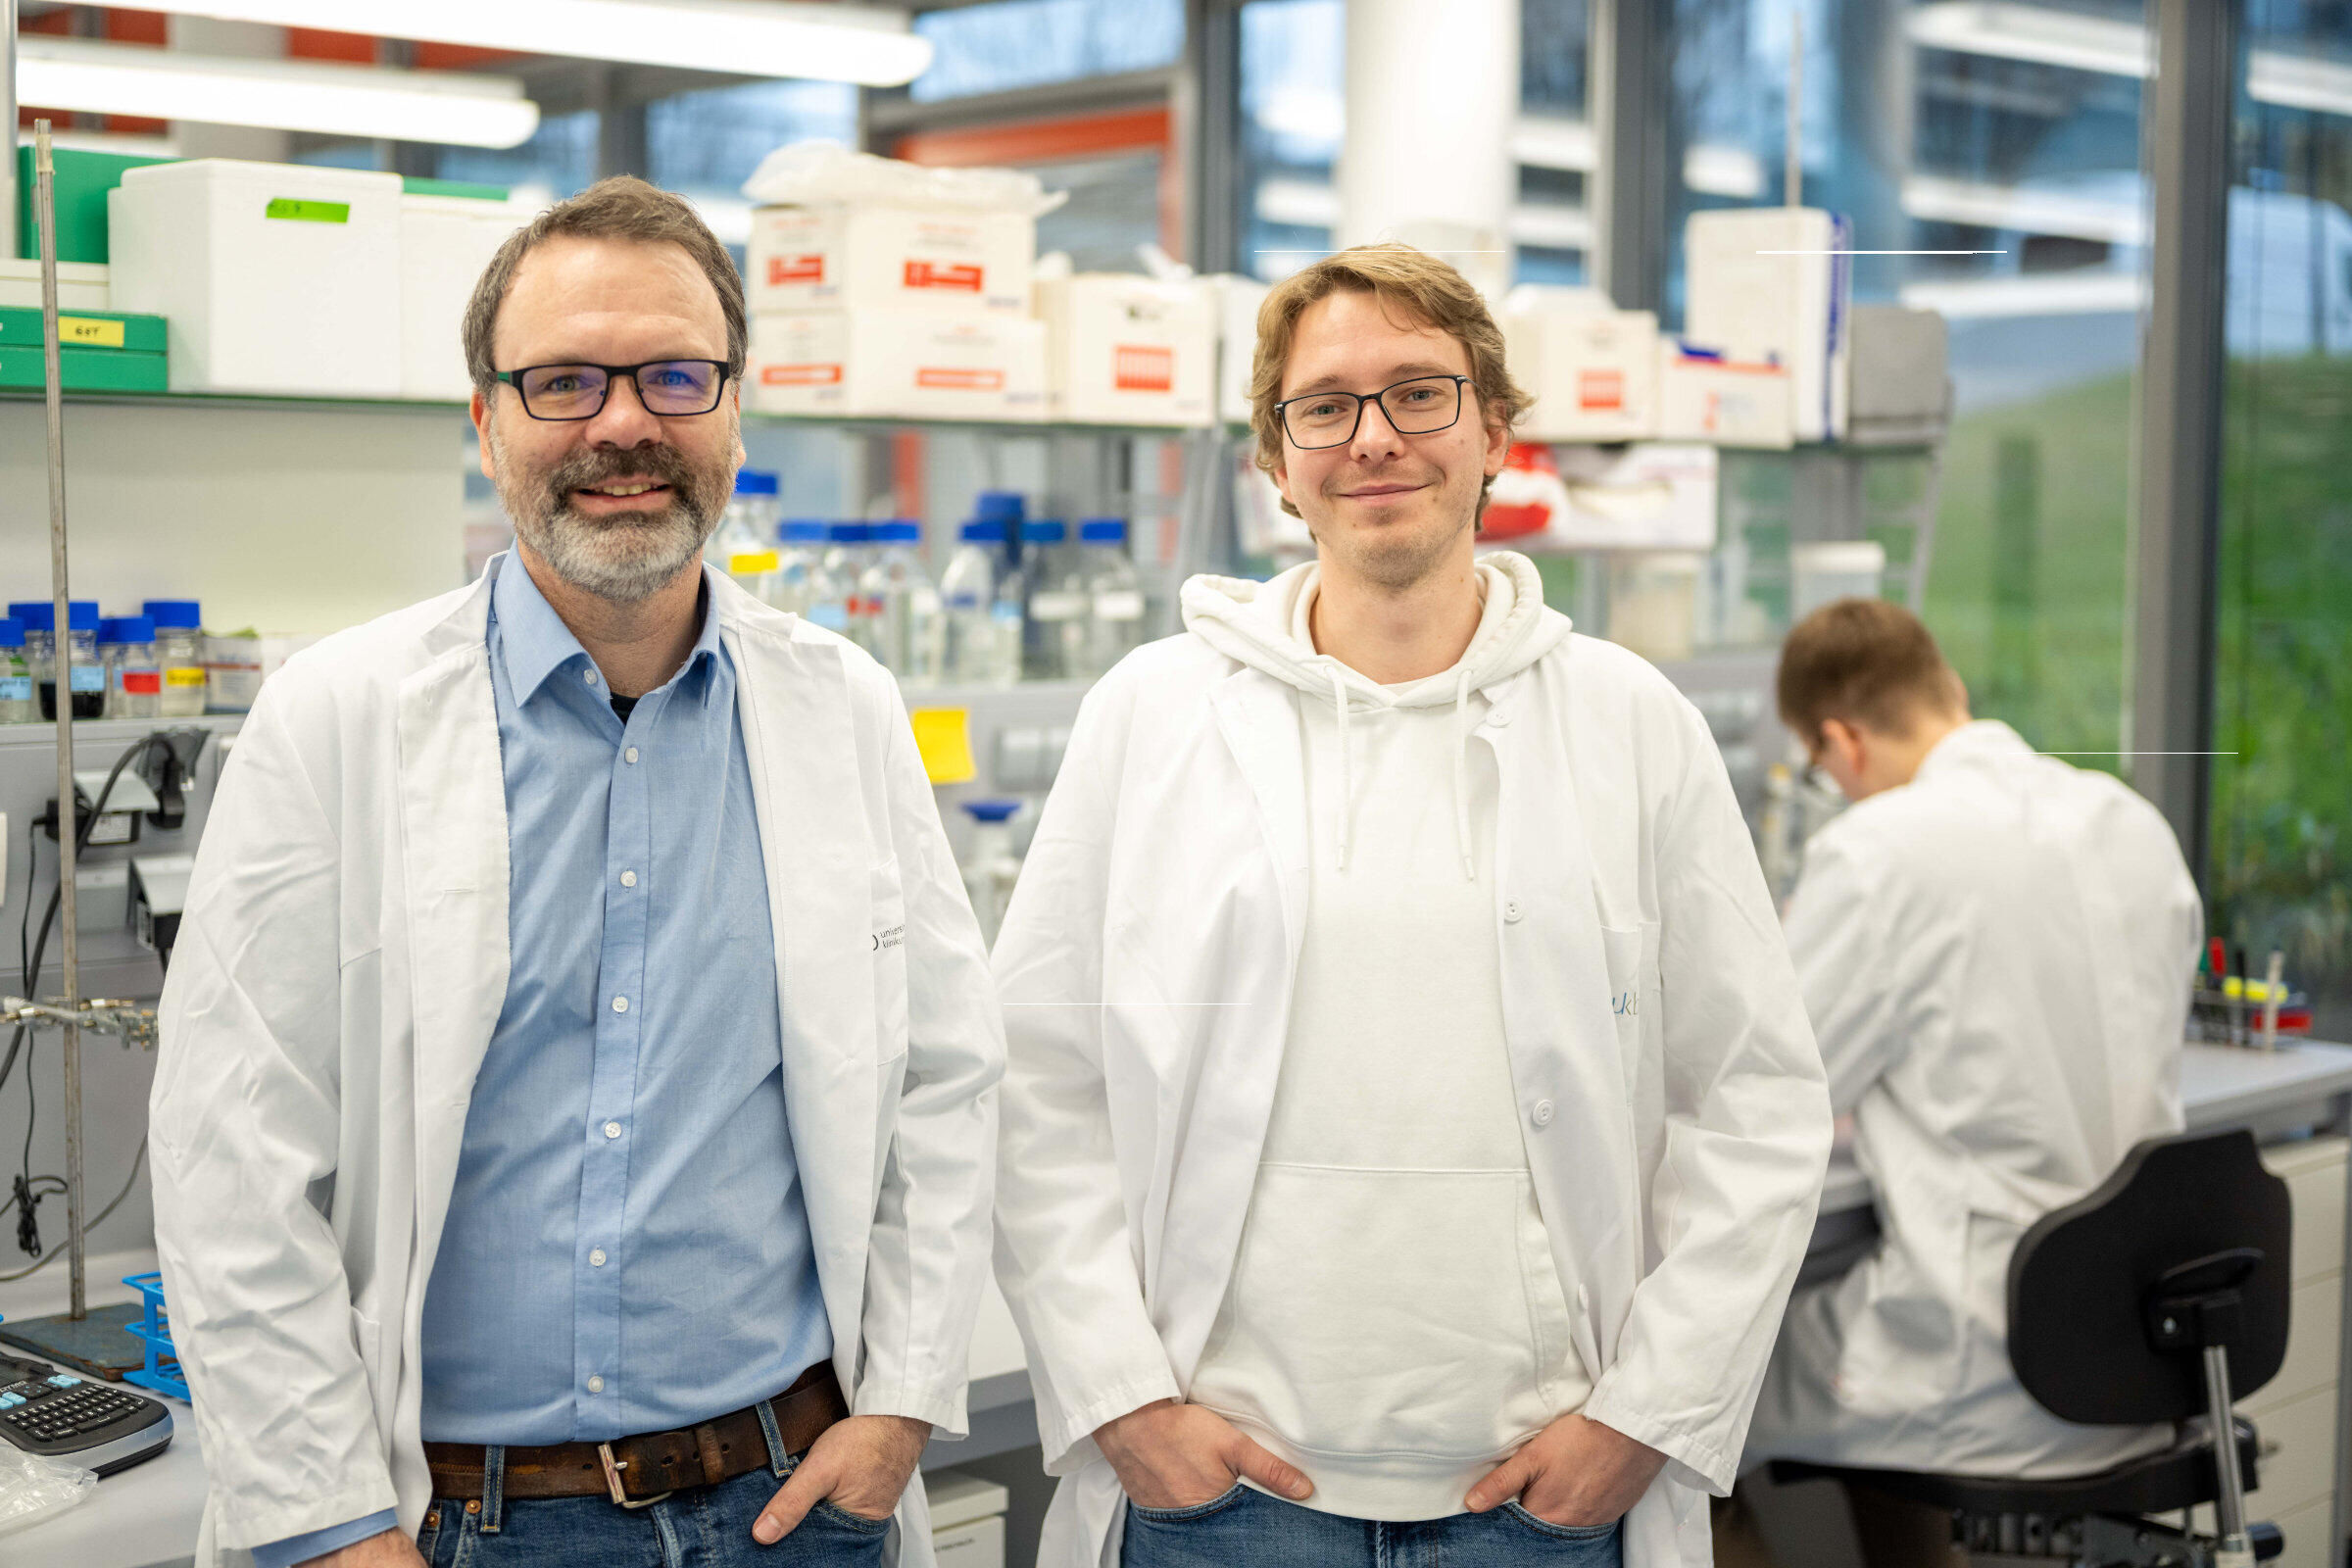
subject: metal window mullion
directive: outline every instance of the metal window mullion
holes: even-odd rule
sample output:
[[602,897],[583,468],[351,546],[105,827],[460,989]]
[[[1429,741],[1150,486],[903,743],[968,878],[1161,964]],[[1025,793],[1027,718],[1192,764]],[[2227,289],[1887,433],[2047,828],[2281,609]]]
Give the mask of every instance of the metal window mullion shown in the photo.
[[1594,242],[1588,264],[1589,274],[1621,309],[1661,309],[1668,268],[1668,206],[1680,173],[1673,148],[1671,7],[1658,0],[1592,0],[1588,62],[1589,100],[1597,145],[1596,167],[1590,187]]

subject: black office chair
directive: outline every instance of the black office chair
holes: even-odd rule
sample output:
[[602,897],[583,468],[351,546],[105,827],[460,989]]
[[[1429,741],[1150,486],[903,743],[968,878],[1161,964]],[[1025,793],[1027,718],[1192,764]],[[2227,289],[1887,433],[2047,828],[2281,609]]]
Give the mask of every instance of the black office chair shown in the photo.
[[[2093,1568],[2240,1568],[2277,1555],[2284,1544],[2275,1525],[2245,1523],[2243,1491],[2255,1485],[2256,1431],[2232,1413],[2232,1401],[2275,1377],[2284,1357],[2289,1316],[2290,1199],[2284,1183],[2262,1167],[2251,1134],[2242,1131],[2146,1140],[2091,1195],[2043,1216],[2018,1243],[2009,1270],[2008,1351],[2019,1382],[2036,1401],[2063,1420],[2089,1425],[2176,1424],[2175,1445],[2096,1474],[2048,1481],[1945,1475],[1781,1461],[1771,1467],[1776,1482],[1822,1478],[1952,1512],[1955,1542],[1971,1552],[2072,1562]],[[2147,1518],[2211,1502],[2216,1506],[2219,1539],[2190,1535]],[[2228,1427],[2236,1441],[2218,1445],[2212,1435]]]

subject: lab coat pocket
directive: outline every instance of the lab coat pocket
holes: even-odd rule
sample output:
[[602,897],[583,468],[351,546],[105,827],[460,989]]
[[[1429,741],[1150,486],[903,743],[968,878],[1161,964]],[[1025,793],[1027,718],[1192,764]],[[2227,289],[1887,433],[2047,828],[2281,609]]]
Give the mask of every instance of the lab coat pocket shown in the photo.
[[886,1062],[906,1053],[908,1014],[905,900],[898,863],[895,857],[874,866],[869,874],[870,954],[873,969],[875,1035],[875,1060]]
[[1638,1056],[1645,1040],[1660,1038],[1658,964],[1659,925],[1654,921],[1643,921],[1633,927],[1601,926],[1609,986],[1608,1002],[1614,1016],[1621,1051],[1629,1061]]

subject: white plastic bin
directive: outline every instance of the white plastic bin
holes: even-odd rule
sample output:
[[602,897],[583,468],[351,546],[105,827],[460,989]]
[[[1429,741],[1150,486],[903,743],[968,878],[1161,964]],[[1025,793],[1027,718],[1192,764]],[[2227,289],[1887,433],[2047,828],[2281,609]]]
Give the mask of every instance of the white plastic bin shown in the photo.
[[167,317],[172,390],[393,398],[401,393],[401,177],[385,172],[205,159],[130,169],[110,196],[113,309]]
[[502,244],[532,216],[527,206],[504,201],[456,196],[405,194],[401,199],[401,278],[402,394],[413,399],[465,401],[471,389],[460,344],[463,317],[482,273]]
[[926,1472],[924,1480],[934,1533],[934,1546],[938,1568],[1004,1568],[1004,1516],[1010,1497],[1004,1487],[962,1472],[945,1469]]

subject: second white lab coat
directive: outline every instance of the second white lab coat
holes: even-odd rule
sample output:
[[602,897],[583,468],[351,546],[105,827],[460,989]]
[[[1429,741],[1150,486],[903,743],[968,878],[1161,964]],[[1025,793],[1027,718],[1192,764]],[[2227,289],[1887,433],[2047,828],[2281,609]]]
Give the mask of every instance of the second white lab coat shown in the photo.
[[[1664,677],[1630,653],[1562,629],[1554,651],[1483,691],[1493,707],[1466,743],[1491,750],[1500,778],[1494,899],[1511,1073],[1539,1202],[1593,1391],[1584,1412],[1667,1453],[1669,1466],[1625,1519],[1627,1568],[1709,1563],[1708,1494],[1728,1492],[1778,1317],[1810,1233],[1831,1133],[1820,1069],[1752,847],[1705,722]],[[1027,1347],[1047,1467],[1064,1477],[1046,1524],[1041,1568],[1093,1568],[1117,1561],[1125,1496],[1090,1434],[1104,1421],[1187,1386],[1227,1290],[1274,1100],[1299,950],[1308,852],[1300,726],[1292,687],[1187,635],[1139,650],[1086,699],[994,955],[1010,1053],[1002,1114],[998,1275]]]
[[[510,873],[504,779],[484,633],[496,563],[474,586],[327,639],[272,675],[235,744],[203,839],[161,1011],[162,1039],[150,1111],[159,1252],[211,1482],[195,1562],[214,1568],[248,1561],[243,1549],[394,1508],[405,1531],[419,1528],[431,1492],[419,1435],[421,1311],[458,1167],[470,1092],[507,993]],[[842,639],[761,605],[711,571],[709,603],[734,662],[777,956],[784,1093],[838,1377],[856,1412],[906,1414],[962,1432],[970,1334],[987,1272],[995,1097],[1003,1041],[981,946],[892,676]],[[919,1476],[900,1507],[894,1548],[910,1568],[933,1560]]]
[[2180,1130],[2180,1051],[2203,920],[2196,893],[2170,828],[2150,805],[2114,778],[2034,754],[2006,724],[1975,721],[1933,748],[1911,784],[1860,801],[1814,835],[1786,925],[1838,1111],[1854,1113],[1856,1155],[1875,1189],[1884,1230],[1878,1250],[1841,1280],[1797,1293],[1750,1432],[1750,1460],[1780,1457],[1885,1468],[2032,1477],[2089,1473],[2162,1444],[2164,1429],[2077,1427],[2049,1415],[2016,1382],[2006,1354],[2006,1278],[2015,1244],[2034,1219],[2095,1188],[2138,1140]]

